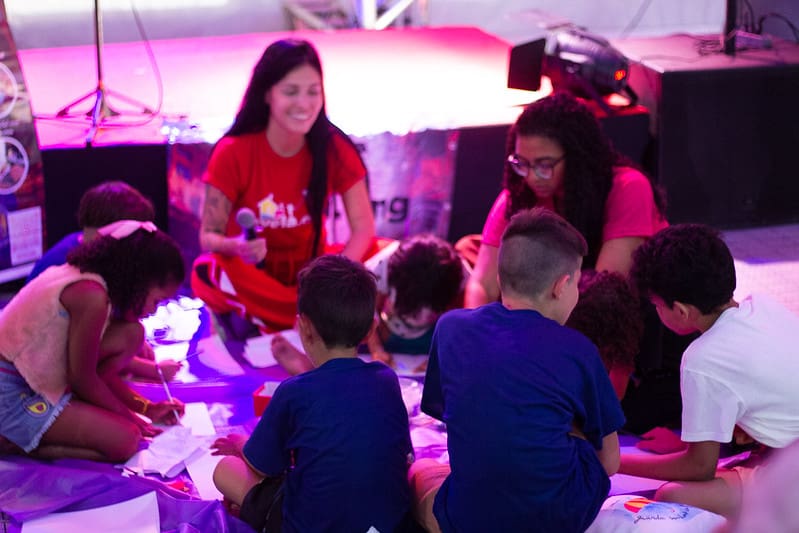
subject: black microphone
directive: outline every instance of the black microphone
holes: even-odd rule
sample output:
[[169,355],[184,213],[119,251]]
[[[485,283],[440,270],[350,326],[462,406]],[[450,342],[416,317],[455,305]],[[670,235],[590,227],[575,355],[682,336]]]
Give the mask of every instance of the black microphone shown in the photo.
[[[254,212],[250,208],[242,207],[237,212],[236,217],[236,221],[241,228],[245,236],[246,240],[253,240],[257,238],[256,228],[255,230],[256,222],[256,218]],[[256,268],[263,270],[265,267],[265,259],[263,259],[256,264]]]

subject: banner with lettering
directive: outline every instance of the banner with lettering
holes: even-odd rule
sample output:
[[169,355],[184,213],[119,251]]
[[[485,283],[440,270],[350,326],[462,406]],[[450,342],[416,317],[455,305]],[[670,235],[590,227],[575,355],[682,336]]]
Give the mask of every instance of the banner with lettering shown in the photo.
[[[455,177],[455,160],[459,132],[455,130],[426,130],[399,136],[387,133],[365,137],[352,137],[365,162],[369,177],[369,189],[376,225],[376,234],[380,237],[399,239],[421,233],[432,233],[446,240],[448,234]],[[207,142],[184,143],[178,142],[170,145],[168,171],[169,205],[169,232],[179,242],[189,265],[199,253],[198,237],[204,193],[204,186],[201,180],[213,145]],[[341,199],[337,197],[330,203],[327,220],[327,235],[329,243],[345,243],[349,236],[349,228]]]

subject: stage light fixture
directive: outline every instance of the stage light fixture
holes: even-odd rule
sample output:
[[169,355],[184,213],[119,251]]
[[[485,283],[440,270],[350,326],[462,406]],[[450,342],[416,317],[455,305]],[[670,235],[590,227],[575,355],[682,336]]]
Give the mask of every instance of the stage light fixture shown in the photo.
[[627,83],[629,72],[628,59],[605,39],[579,28],[568,26],[551,30],[544,39],[540,39],[513,47],[510,54],[508,87],[529,90],[537,90],[540,86],[540,76],[545,75],[551,80],[553,87],[558,90],[567,90],[578,96],[595,99],[607,112],[613,112],[602,97],[613,93],[626,94],[632,106],[638,99]]

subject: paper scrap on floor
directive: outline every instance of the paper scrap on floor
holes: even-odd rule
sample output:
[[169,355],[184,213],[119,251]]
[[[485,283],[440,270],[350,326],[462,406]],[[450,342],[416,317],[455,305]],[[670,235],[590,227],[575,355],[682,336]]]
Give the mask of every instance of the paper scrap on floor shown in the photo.
[[[61,531],[74,531],[82,529],[84,531],[113,531],[119,533],[160,533],[160,521],[156,492],[149,492],[138,497],[112,505],[86,510],[72,512],[54,513],[23,523],[21,529],[21,533],[51,533]],[[76,529],[79,524],[83,525],[81,529]]]
[[176,476],[185,468],[184,461],[192,456],[196,451],[204,446],[205,439],[193,436],[191,427],[173,426],[164,430],[164,432],[154,437],[147,449],[139,451],[126,462],[124,466],[125,470],[140,475],[145,474],[156,473],[166,478],[172,478]]

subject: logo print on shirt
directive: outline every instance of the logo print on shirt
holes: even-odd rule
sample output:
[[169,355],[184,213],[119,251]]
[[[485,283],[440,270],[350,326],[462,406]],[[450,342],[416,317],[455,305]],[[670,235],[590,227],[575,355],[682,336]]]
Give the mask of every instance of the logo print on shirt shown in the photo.
[[257,204],[260,224],[264,227],[271,228],[293,228],[301,225],[310,223],[310,218],[307,214],[298,220],[296,216],[296,206],[292,203],[275,202],[273,192],[266,197]]

